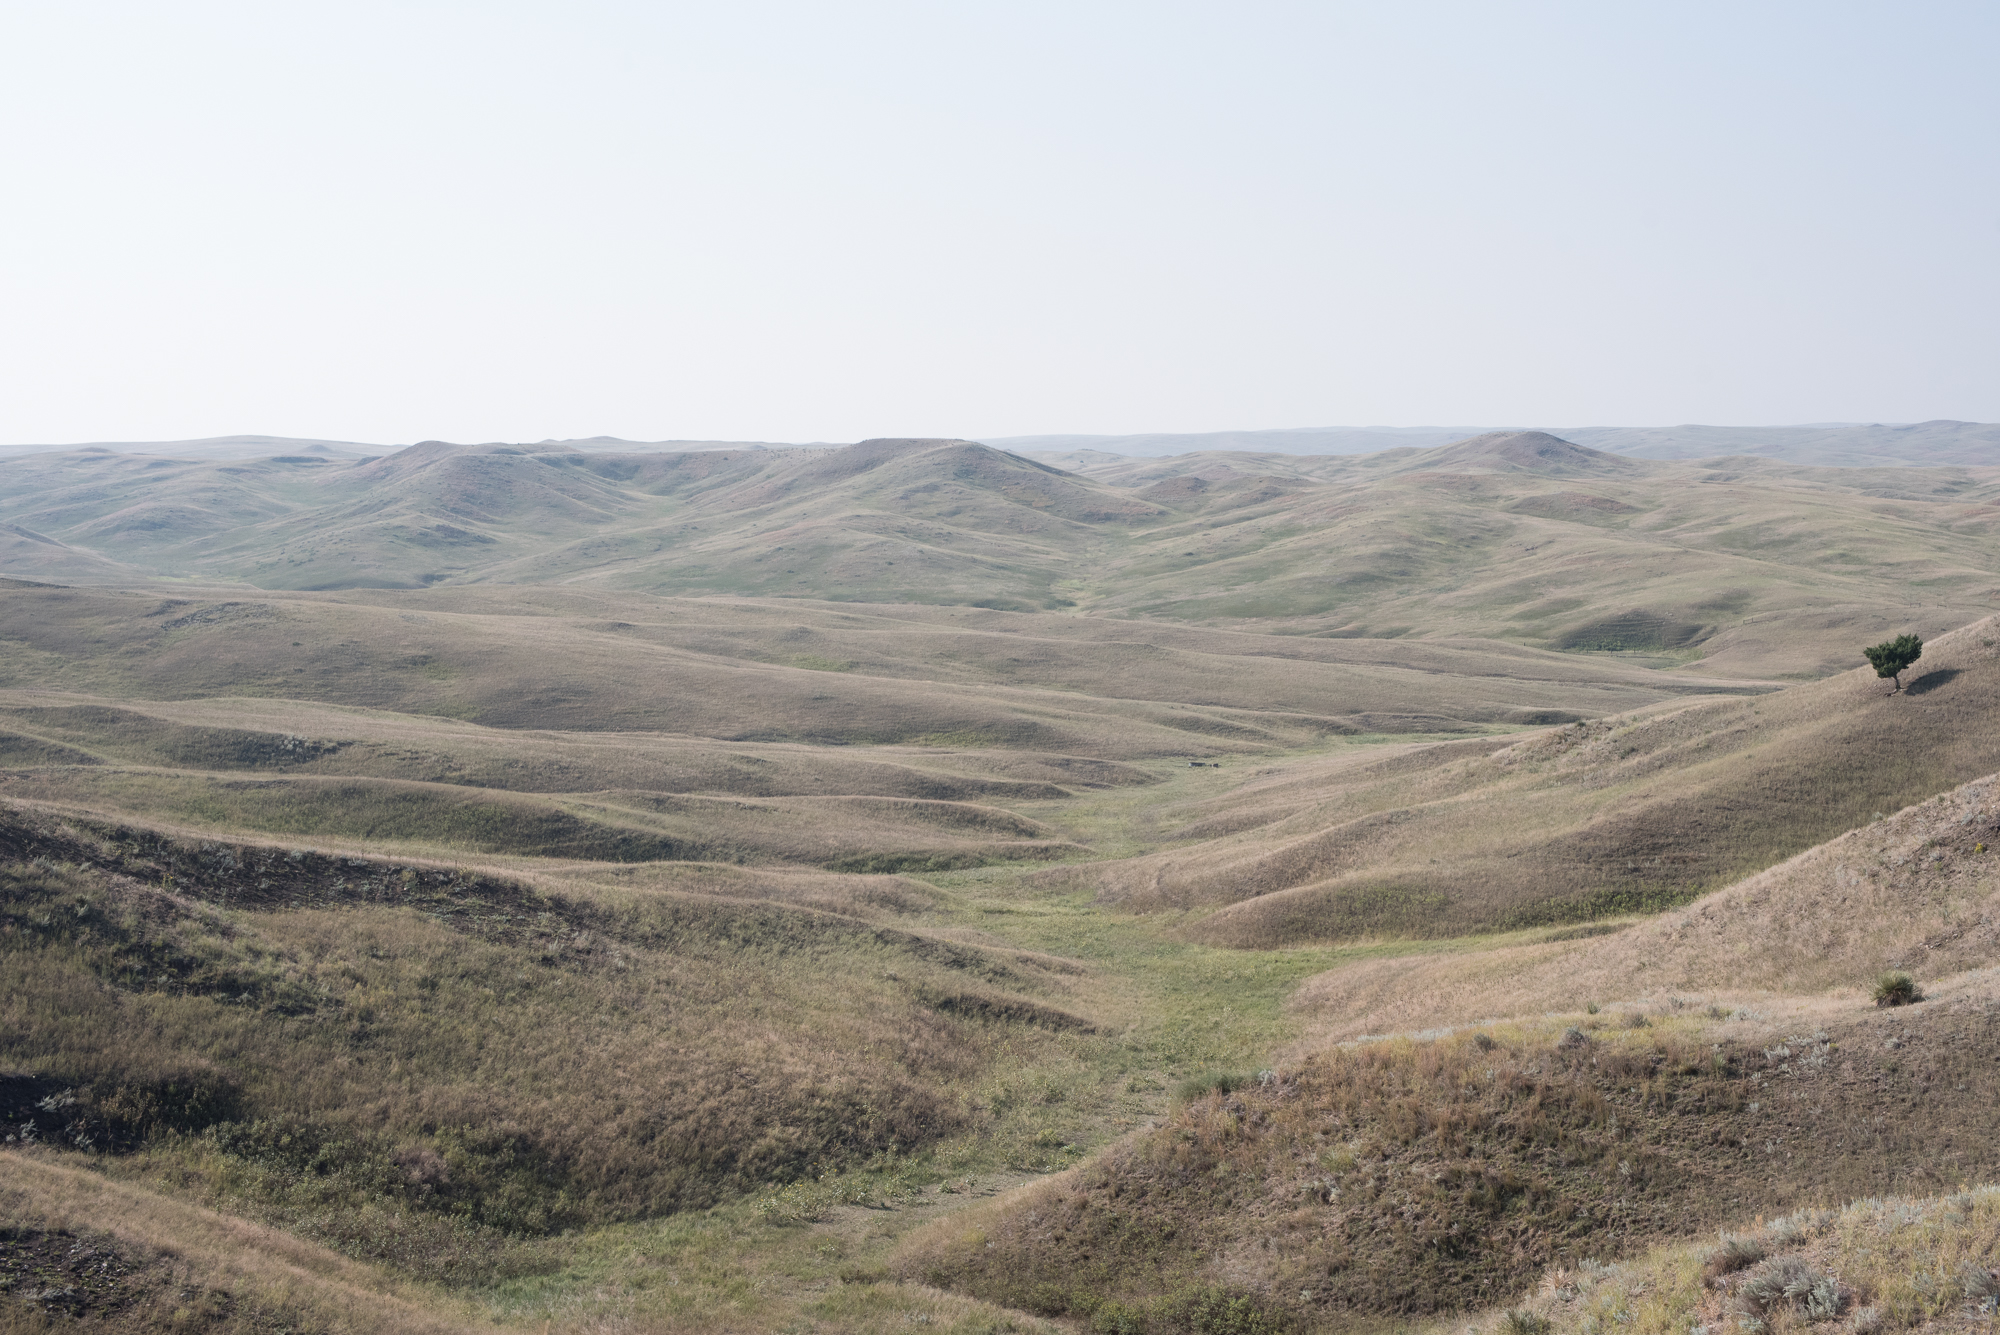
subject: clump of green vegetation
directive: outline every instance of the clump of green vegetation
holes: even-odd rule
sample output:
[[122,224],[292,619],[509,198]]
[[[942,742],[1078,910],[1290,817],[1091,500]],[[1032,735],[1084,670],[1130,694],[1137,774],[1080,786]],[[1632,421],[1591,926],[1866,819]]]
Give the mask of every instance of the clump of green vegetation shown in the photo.
[[1173,1100],[1176,1104],[1184,1104],[1212,1094],[1226,1095],[1257,1083],[1257,1076],[1231,1072],[1206,1072],[1183,1081],[1174,1089]]
[[1905,634],[1880,644],[1864,648],[1863,653],[1880,678],[1895,680],[1895,687],[1891,694],[1901,690],[1900,675],[1921,658],[1923,646],[1921,638],[1914,634]]
[[1901,970],[1893,970],[1882,973],[1876,980],[1873,991],[1874,1004],[1878,1007],[1892,1007],[1912,1004],[1923,1000],[1923,994],[1920,987],[1911,975]]

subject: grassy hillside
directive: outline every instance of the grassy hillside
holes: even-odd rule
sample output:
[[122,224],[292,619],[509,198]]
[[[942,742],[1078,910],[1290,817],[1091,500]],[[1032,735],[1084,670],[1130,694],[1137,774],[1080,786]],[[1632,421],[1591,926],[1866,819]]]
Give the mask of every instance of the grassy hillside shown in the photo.
[[1315,978],[1301,988],[1293,1004],[1310,1019],[1314,1043],[1541,1009],[1578,1008],[1596,998],[1637,995],[1723,995],[1757,1005],[1782,995],[1852,994],[1885,969],[1906,969],[1924,981],[1990,965],[2000,948],[2000,794],[1991,774],[1849,832],[1682,909],[1644,920],[1616,922],[1605,935],[1509,944],[1466,959],[1365,963]]
[[34,1332],[86,1329],[110,1332],[197,1331],[212,1335],[283,1330],[329,1335],[393,1330],[422,1335],[465,1335],[501,1329],[440,1304],[422,1289],[282,1231],[209,1210],[29,1152],[0,1149],[0,1210],[9,1222],[0,1232],[0,1330]]
[[165,1174],[335,1245],[386,1246],[405,1267],[433,1278],[474,1278],[506,1263],[507,1238],[703,1206],[756,1185],[916,1152],[973,1132],[1004,1135],[1005,1115],[973,1096],[995,1059],[1092,1031],[1092,1022],[1068,1009],[1080,975],[1074,965],[943,941],[886,924],[919,896],[867,877],[839,878],[847,912],[705,891],[698,877],[676,887],[516,880],[460,866],[337,857],[292,847],[175,840],[138,827],[56,819],[17,809],[5,818],[0,968],[6,971],[3,1063],[15,1071],[0,1118],[20,1138],[80,1149],[132,1149],[124,1173]]
[[1099,1329],[1185,1330],[1229,1318],[1236,1330],[1339,1329],[1344,1319],[1431,1313],[1493,1304],[1519,1292],[1547,1266],[1609,1259],[1655,1240],[1701,1233],[1756,1209],[1778,1213],[1813,1204],[1928,1190],[2000,1172],[1999,1001],[1991,978],[1902,1018],[1854,1006],[1822,1013],[1800,1030],[1661,1007],[1510,1023],[1452,1036],[1326,1049],[1277,1069],[1195,1090],[1162,1128],[1133,1137],[1086,1166],[994,1205],[932,1226],[900,1252],[898,1272],[1034,1311],[1083,1318]]
[[1841,1209],[1808,1210],[1766,1221],[1760,1217],[1715,1241],[1668,1244],[1622,1264],[1561,1267],[1550,1270],[1524,1304],[1496,1320],[1553,1331],[1596,1330],[1611,1322],[1642,1335],[1752,1321],[1786,1325],[1840,1319],[1855,1329],[1972,1330],[1991,1320],[2000,1286],[1990,1239],[2000,1221],[2000,1189],[1987,1186],[1935,1196],[1872,1198]]
[[0,589],[7,620],[0,646],[0,689],[58,689],[76,696],[169,701],[225,696],[323,703],[466,720],[498,728],[665,733],[724,740],[1048,752],[1099,758],[1249,754],[1361,733],[1466,731],[1592,716],[1729,684],[1500,644],[1315,641],[1075,618],[902,608],[843,610],[830,606],[626,598],[539,589],[438,590],[419,594],[255,596],[57,588]]
[[1880,815],[2000,768],[2000,739],[1981,723],[2000,709],[2000,627],[1988,619],[1931,643],[1908,692],[1892,696],[1868,668],[1754,699],[1712,699],[1539,732],[1521,740],[1492,739],[1267,766],[1227,793],[1162,811],[1164,832],[1180,846],[1076,873],[1108,900],[1135,911],[1212,910],[1186,928],[1203,941],[1259,947],[1379,935],[1443,936],[1666,908],[1778,862]]

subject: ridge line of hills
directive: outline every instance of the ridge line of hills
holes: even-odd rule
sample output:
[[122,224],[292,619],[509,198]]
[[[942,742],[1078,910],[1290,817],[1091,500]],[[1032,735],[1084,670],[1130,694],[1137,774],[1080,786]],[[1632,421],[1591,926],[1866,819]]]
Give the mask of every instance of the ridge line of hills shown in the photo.
[[[1912,423],[1834,423],[1781,426],[1735,426],[1692,424],[1657,427],[1333,427],[1113,435],[1061,434],[977,438],[980,442],[1017,453],[1058,455],[1078,451],[1134,457],[1156,457],[1215,451],[1316,455],[1365,454],[1400,448],[1426,448],[1496,431],[1540,430],[1602,450],[1653,459],[1688,459],[1748,456],[1816,466],[1927,466],[2000,464],[2000,425],[1944,419]],[[185,458],[232,459],[288,454],[359,457],[394,453],[398,446],[249,434],[174,441],[0,445],[0,457],[91,450]],[[827,442],[684,440],[637,441],[601,436],[533,441],[534,448],[558,447],[593,452],[687,452],[692,450],[830,448]]]

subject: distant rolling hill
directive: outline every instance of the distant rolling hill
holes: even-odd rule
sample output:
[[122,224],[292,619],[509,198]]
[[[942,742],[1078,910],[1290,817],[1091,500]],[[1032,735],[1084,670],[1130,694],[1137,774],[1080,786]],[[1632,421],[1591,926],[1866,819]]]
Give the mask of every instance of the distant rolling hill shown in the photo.
[[[1548,432],[1598,449],[1645,458],[1672,460],[1749,456],[1813,466],[2000,466],[2000,425],[1941,419],[1911,424],[1832,424],[1750,427],[1687,424],[1667,427],[1549,427]],[[1121,435],[1050,435],[984,439],[985,443],[1038,457],[1084,452],[1146,458],[1219,451],[1307,455],[1356,455],[1400,448],[1429,448],[1481,433],[1478,427],[1332,427],[1200,433]]]
[[249,461],[191,461],[87,451],[20,458],[0,472],[0,571],[31,579],[120,582],[151,575],[298,590],[542,584],[683,596],[746,596],[1081,612],[1343,638],[1472,637],[1567,651],[1652,655],[1658,668],[1694,661],[1737,675],[1818,674],[1850,659],[1856,640],[1906,628],[1932,634],[1992,611],[2000,597],[2000,468],[1807,469],[1756,459],[1701,463],[1638,460],[1535,432],[1491,433],[1448,445],[1349,458],[1207,454],[1160,460],[1078,458],[1066,469],[962,440],[879,440],[842,448],[615,453],[548,447],[421,445],[361,461],[296,454]]

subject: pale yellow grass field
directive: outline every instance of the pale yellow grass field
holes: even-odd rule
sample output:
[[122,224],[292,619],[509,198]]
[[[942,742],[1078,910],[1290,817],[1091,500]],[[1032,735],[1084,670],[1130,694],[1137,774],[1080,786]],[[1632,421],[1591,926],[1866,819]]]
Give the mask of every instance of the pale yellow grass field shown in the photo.
[[651,732],[737,741],[999,748],[1106,758],[1251,753],[1360,732],[1438,732],[1609,713],[1722,684],[1603,658],[1579,658],[1500,644],[1409,645],[1197,632],[1071,617],[930,609],[860,609],[723,600],[615,599],[574,589],[480,589],[391,594],[307,595],[215,591],[5,590],[9,634],[0,643],[0,689],[50,688],[139,701],[254,696],[467,719],[505,728]]

